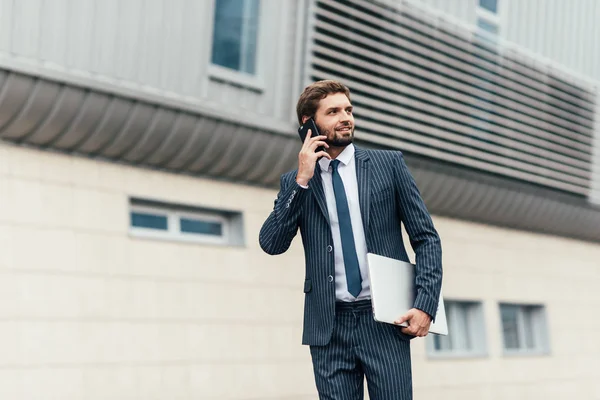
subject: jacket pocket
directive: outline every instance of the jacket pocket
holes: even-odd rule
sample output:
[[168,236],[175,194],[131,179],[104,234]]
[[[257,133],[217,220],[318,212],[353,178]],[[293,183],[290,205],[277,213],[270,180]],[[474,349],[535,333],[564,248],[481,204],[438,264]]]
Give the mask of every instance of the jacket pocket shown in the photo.
[[309,293],[312,289],[312,280],[310,279],[306,279],[304,283],[304,293]]

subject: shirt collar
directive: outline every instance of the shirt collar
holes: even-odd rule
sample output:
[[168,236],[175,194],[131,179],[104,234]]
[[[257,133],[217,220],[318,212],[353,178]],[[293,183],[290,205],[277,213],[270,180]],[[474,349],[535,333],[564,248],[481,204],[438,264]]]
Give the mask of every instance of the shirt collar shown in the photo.
[[[353,144],[349,144],[338,156],[337,158],[343,166],[347,166],[353,158],[355,152],[355,148]],[[324,157],[319,160],[319,164],[322,171],[329,171],[330,160]]]

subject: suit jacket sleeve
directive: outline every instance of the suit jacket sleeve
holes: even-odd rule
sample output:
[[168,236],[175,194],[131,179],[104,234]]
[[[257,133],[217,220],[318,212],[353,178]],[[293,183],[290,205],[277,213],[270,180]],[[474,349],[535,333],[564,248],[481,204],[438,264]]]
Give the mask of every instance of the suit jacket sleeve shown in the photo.
[[416,255],[416,261],[415,280],[417,292],[414,307],[425,312],[435,319],[442,282],[442,252],[440,239],[414,180],[407,167],[401,153],[398,153],[395,165],[395,179],[396,191],[399,195],[401,219],[405,226],[413,249]]
[[273,210],[263,225],[259,235],[259,242],[262,249],[267,253],[273,255],[284,253],[289,247],[298,230],[298,222],[302,209],[302,205],[307,194],[308,190],[299,186],[293,178],[296,175],[288,175],[288,180],[285,175],[281,177],[280,191],[274,203]]

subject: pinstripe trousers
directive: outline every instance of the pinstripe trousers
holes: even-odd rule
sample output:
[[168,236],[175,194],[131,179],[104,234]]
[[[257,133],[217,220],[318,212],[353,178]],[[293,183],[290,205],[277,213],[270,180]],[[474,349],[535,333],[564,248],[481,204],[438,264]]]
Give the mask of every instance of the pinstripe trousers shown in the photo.
[[410,336],[401,332],[399,327],[373,320],[372,307],[369,299],[352,303],[336,303],[336,312],[333,335],[330,342],[324,346],[310,346],[317,388],[320,400],[362,400],[364,396],[363,382],[366,377],[369,396],[371,400],[412,400],[412,381],[410,351]]

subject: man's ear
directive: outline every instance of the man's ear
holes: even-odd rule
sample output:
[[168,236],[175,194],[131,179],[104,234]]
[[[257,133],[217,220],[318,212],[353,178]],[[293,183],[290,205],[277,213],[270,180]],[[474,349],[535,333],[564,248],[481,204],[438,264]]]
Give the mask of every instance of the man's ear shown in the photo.
[[302,119],[302,126],[310,117],[308,116],[303,116]]

